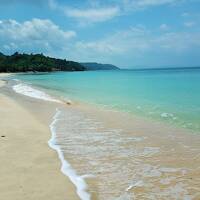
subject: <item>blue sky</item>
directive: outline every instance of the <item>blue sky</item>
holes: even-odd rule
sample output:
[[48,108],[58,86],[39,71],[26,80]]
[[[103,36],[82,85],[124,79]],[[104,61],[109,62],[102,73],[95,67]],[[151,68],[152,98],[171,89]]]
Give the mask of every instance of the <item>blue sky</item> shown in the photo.
[[200,0],[97,0],[8,0],[0,0],[0,51],[6,54],[11,54],[17,51],[29,53],[43,53],[50,56],[64,58],[77,61],[86,62],[90,61],[92,62],[111,63],[121,67],[171,67],[194,66],[200,66]]

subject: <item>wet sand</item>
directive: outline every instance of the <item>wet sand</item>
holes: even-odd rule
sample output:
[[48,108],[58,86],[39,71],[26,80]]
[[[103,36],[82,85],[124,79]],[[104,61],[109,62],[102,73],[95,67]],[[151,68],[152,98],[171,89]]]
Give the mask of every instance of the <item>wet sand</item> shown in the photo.
[[0,199],[5,200],[23,200],[27,199],[32,200],[43,200],[47,199],[56,200],[78,200],[75,187],[66,176],[63,175],[60,170],[60,161],[57,156],[57,153],[49,147],[47,143],[51,136],[48,124],[49,125],[55,110],[56,104],[48,105],[48,102],[36,101],[24,98],[5,88],[5,82],[0,80],[0,151],[0,158],[1,162],[0,169],[0,175],[1,179],[0,186]]
[[5,85],[5,81],[0,80],[0,87],[3,87]]
[[[140,200],[153,199],[166,200],[170,199],[174,200],[185,199],[200,200],[200,137],[199,133],[192,133],[188,130],[181,129],[170,126],[160,122],[151,121],[124,113],[97,108],[90,105],[78,103],[73,103],[69,106],[38,100],[15,93],[7,88],[3,87],[0,103],[1,115],[6,116],[3,122],[7,126],[0,125],[0,130],[4,131],[6,137],[1,139],[1,143],[5,144],[5,150],[0,153],[0,158],[6,165],[0,167],[2,168],[0,176],[9,179],[0,183],[0,195],[9,195],[9,198],[2,196],[2,199],[13,199],[13,197],[19,195],[19,199],[77,199],[74,187],[69,180],[60,173],[59,161],[55,152],[47,147],[47,141],[50,137],[50,133],[48,127],[51,122],[57,107],[64,112],[59,126],[61,132],[57,135],[66,159],[72,166],[76,170],[79,175],[91,175],[84,177],[89,187],[89,191],[92,195],[92,200],[128,200],[133,199]],[[9,137],[13,138],[13,142],[8,145],[5,142],[10,131]],[[12,190],[6,190],[11,186],[15,189],[13,194]],[[7,127],[9,124],[15,124],[15,127]],[[13,130],[17,133],[13,137]],[[19,184],[23,185],[20,191]],[[20,150],[13,153],[14,149]],[[9,152],[7,157],[5,151]],[[21,123],[22,120],[27,123]],[[12,163],[9,168],[9,162]]]
[[120,112],[96,108],[85,104],[75,104],[77,105],[66,108],[61,117],[62,120],[58,124],[58,139],[66,158],[81,175],[88,174],[85,179],[89,187],[89,191],[92,195],[92,199],[109,200],[150,199],[169,200],[167,199],[177,200],[181,199],[196,200],[200,198],[200,133],[193,133],[188,130],[176,128],[172,126],[159,122],[152,121]]

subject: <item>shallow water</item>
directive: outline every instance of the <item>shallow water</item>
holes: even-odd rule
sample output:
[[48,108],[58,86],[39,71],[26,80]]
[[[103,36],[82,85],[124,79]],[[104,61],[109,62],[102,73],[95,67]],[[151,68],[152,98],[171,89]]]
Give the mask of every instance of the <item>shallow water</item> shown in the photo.
[[15,77],[27,82],[45,89],[49,92],[62,98],[69,99],[91,103],[109,108],[137,114],[148,118],[165,121],[174,124],[178,126],[195,130],[200,130],[200,69],[189,69],[169,70],[147,70],[135,71],[131,70],[103,71],[81,72],[62,72],[38,75],[19,75]]
[[[40,75],[20,75],[15,78],[22,80],[36,88],[28,87],[22,83],[17,82],[16,92],[49,101],[56,101],[55,96],[64,99],[72,99],[72,106],[62,107],[57,111],[52,125],[54,133],[54,144],[58,145],[66,161],[71,165],[65,169],[67,175],[72,169],[75,179],[75,185],[81,190],[80,194],[90,194],[92,200],[134,200],[148,199],[171,200],[196,200],[200,199],[200,134],[195,135],[182,129],[178,129],[155,122],[149,121],[142,118],[133,117],[132,113],[170,123],[175,124],[180,127],[186,127],[195,130],[199,130],[199,120],[200,96],[198,83],[200,79],[199,70],[180,71],[139,71],[123,71],[68,73],[56,73]],[[88,191],[82,190],[81,180],[88,185]],[[38,92],[37,88],[41,88],[49,94]],[[88,199],[84,195],[80,197],[84,200]],[[87,102],[91,104],[77,103],[73,102]],[[98,108],[91,105],[100,105]]]
[[[144,130],[139,132],[134,128],[135,124],[131,125],[128,121],[130,131],[120,126],[118,119],[111,123],[110,127],[106,126],[106,114],[103,121],[101,118],[94,118],[86,112],[81,111],[73,108],[69,108],[61,111],[57,118],[57,122],[55,125],[56,139],[56,143],[60,145],[65,157],[71,164],[78,174],[83,177],[88,185],[88,190],[91,195],[91,199],[107,200],[105,199],[113,200],[124,199],[122,200],[137,199],[154,199],[166,200],[170,199],[175,200],[183,199],[187,200],[200,198],[200,178],[198,175],[200,172],[199,163],[200,165],[200,159],[198,155],[200,155],[199,142],[195,142],[195,137],[186,143],[184,136],[168,131],[161,130],[156,133],[153,132],[159,127],[147,127],[149,131]],[[197,135],[196,139],[200,139]],[[142,127],[142,124],[137,125]]]

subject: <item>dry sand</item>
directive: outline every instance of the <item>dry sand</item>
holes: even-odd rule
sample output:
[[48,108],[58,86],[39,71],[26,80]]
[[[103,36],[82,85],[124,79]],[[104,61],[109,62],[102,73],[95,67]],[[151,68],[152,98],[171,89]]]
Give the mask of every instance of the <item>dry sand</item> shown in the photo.
[[6,81],[2,79],[10,75],[9,73],[0,73],[0,87],[3,87],[6,83]]
[[5,82],[4,78],[11,75],[11,73],[0,73],[0,87],[2,87],[6,84],[6,80]]
[[13,73],[0,73],[0,77],[3,77],[11,75]]
[[[75,200],[79,199],[76,194],[75,187],[60,171],[60,162],[55,151],[49,148],[47,142],[50,139],[51,135],[48,125],[40,120],[32,113],[28,110],[14,98],[11,98],[10,95],[6,95],[5,92],[1,92],[2,86],[0,89],[0,159],[1,163],[0,168],[0,175],[1,179],[0,184],[0,199],[3,200],[67,200]],[[0,81],[0,86],[5,85],[4,81]],[[40,105],[36,102],[34,103]]]
[[[0,186],[0,200],[22,200],[26,199],[33,200],[47,200],[62,199],[71,200],[78,199],[73,184],[59,171],[60,165],[56,153],[47,146],[47,142],[50,137],[49,125],[55,112],[55,108],[61,106],[69,113],[70,110],[84,113],[84,115],[99,122],[103,122],[107,130],[100,129],[100,132],[117,129],[123,130],[123,137],[132,138],[147,138],[139,142],[128,142],[125,149],[132,150],[137,149],[141,150],[147,147],[159,147],[159,152],[152,156],[131,157],[130,161],[123,157],[117,157],[117,153],[114,157],[107,157],[102,164],[110,164],[115,163],[115,160],[125,163],[125,168],[129,162],[132,172],[142,171],[144,166],[154,166],[153,171],[162,169],[165,170],[160,177],[143,177],[143,173],[139,174],[140,178],[154,187],[160,188],[160,192],[175,190],[181,183],[188,192],[180,191],[182,196],[192,195],[194,200],[200,200],[200,178],[199,174],[200,152],[199,148],[200,144],[199,135],[191,134],[184,130],[180,130],[170,126],[166,126],[161,123],[153,122],[135,117],[131,117],[127,114],[98,109],[77,103],[69,107],[65,106],[38,100],[17,94],[12,91],[4,89],[7,86],[0,88],[0,155],[1,164],[0,169],[0,175],[1,179]],[[105,195],[105,187],[103,192],[99,191],[99,185],[104,181],[97,180],[98,176],[85,181],[89,184],[89,191],[92,195],[92,199],[100,199],[100,196]],[[147,199],[143,195],[150,195],[153,188],[144,187],[143,189],[135,187],[131,188],[127,191],[131,194],[134,193],[140,199]],[[84,166],[85,159],[79,159],[75,156],[66,154],[68,160],[77,171]],[[112,177],[113,183],[113,190],[122,191],[118,188],[116,176]],[[108,169],[108,174],[104,174],[106,182],[111,175]],[[168,181],[173,180],[169,183],[161,185],[160,181]],[[6,84],[0,81],[1,86]],[[99,176],[103,177],[101,172]],[[127,170],[123,172],[123,176]],[[175,169],[182,169],[177,171]],[[169,172],[175,170],[175,172]]]

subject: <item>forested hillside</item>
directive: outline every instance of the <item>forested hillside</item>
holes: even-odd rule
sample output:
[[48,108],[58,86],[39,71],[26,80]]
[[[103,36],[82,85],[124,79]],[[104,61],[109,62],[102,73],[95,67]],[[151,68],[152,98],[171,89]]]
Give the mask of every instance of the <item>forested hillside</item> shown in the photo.
[[40,72],[59,71],[84,71],[85,67],[84,66],[77,62],[72,61],[68,61],[64,59],[58,59],[49,57],[42,54],[21,54],[17,52],[11,56],[7,56],[1,53],[0,54],[0,72],[21,72],[36,71]]

